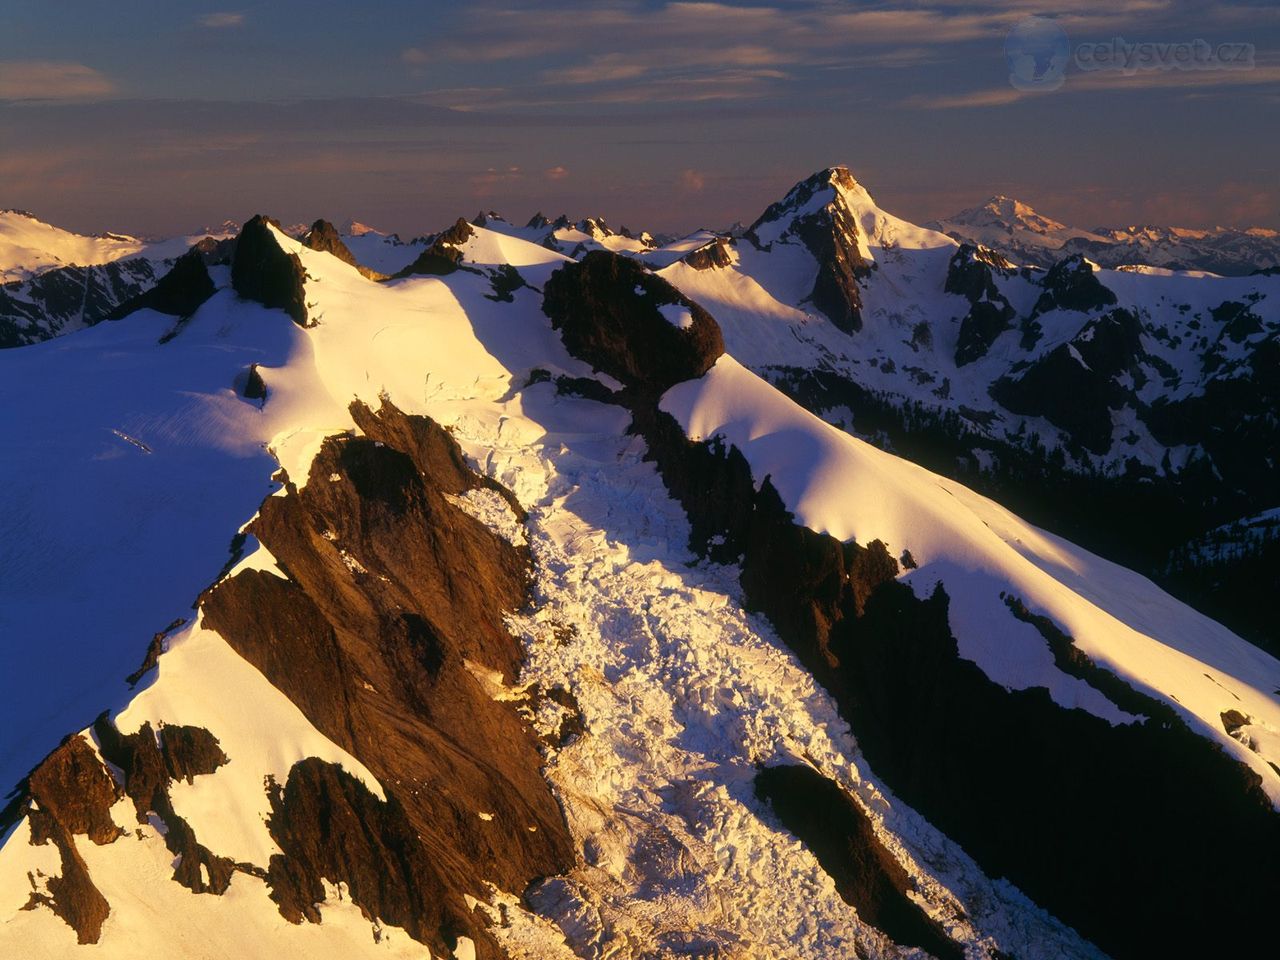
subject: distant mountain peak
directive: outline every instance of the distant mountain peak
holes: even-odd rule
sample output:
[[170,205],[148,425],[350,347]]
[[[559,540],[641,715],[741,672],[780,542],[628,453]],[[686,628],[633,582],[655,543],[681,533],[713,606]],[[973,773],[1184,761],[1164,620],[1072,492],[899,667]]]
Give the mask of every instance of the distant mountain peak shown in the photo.
[[349,219],[340,227],[339,231],[342,235],[359,237],[369,234],[386,235],[381,231],[371,226],[353,219]]

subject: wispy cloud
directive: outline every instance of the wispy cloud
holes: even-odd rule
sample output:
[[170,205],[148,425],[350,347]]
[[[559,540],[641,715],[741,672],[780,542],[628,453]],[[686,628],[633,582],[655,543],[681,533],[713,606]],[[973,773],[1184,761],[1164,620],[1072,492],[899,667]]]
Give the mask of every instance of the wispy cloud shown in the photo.
[[213,12],[199,17],[197,21],[200,26],[213,29],[222,29],[240,27],[245,23],[245,14],[238,12]]
[[1025,93],[1009,87],[995,87],[954,94],[912,96],[899,101],[900,106],[912,109],[936,110],[999,107],[1040,98],[1053,98],[1075,94],[1124,91],[1136,93],[1155,91],[1181,91],[1193,96],[1219,89],[1229,89],[1280,86],[1280,64],[1270,63],[1247,69],[1202,70],[1187,71],[1171,70],[1150,70],[1133,73],[1116,71],[1070,72],[1063,86],[1054,91]]
[[428,38],[403,50],[400,58],[416,71],[428,63],[451,63],[454,78],[496,62],[528,73],[507,92],[466,108],[491,109],[495,106],[688,101],[762,98],[780,92],[780,84],[807,70],[916,65],[954,58],[962,43],[989,42],[995,51],[1010,27],[1031,14],[1054,15],[1073,35],[1156,22],[1174,5],[1174,0],[1079,0],[1069,14],[1057,15],[1058,0],[1031,0],[1014,8],[994,0],[888,0],[868,8],[820,0],[801,0],[749,6],[711,0],[672,0],[658,5],[632,0],[549,6],[515,0],[472,0],[446,37]]
[[[945,95],[919,95],[906,98],[899,102],[901,106],[912,109],[939,110],[961,109],[1003,106],[1016,102],[1028,95],[1010,87],[971,91],[964,93]],[[1030,94],[1044,96],[1050,94]]]
[[98,71],[83,64],[73,62],[38,60],[0,61],[0,100],[63,100],[99,98],[111,94],[116,89],[112,81]]

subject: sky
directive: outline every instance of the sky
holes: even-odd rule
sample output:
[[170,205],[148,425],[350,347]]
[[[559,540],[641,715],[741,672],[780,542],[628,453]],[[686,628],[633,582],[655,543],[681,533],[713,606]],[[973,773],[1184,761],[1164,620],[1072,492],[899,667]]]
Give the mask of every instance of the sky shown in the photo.
[[[1271,0],[1100,0],[1027,2],[781,0],[745,3],[602,0],[425,2],[326,0],[223,3],[6,0],[0,10],[0,202],[70,229],[163,236],[265,212],[286,222],[355,219],[407,235],[427,232],[484,208],[523,221],[534,213],[604,216],[610,224],[668,232],[749,222],[797,181],[822,167],[846,163],[884,209],[919,223],[948,215],[999,194],[1020,198],[1047,216],[1081,227],[1150,223],[1280,227],[1280,8]],[[1057,89],[1018,89],[1011,83],[1005,38],[1029,17],[1047,18],[1065,34],[1071,55],[1116,37],[1133,42],[1251,45],[1251,61],[1213,69],[1082,70],[1072,58]]]

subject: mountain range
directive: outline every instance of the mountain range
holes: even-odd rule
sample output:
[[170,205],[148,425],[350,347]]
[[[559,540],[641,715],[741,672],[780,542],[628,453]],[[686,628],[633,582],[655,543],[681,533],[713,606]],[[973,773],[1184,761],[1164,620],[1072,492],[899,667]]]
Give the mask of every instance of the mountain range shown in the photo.
[[[1269,938],[1280,845],[1280,646],[1268,602],[1280,584],[1274,456],[1280,448],[1280,275],[1116,264],[1070,244],[1136,242],[1075,234],[1015,203],[923,228],[886,213],[845,166],[806,177],[744,228],[668,239],[586,218],[509,222],[490,211],[409,240],[355,223],[289,228],[258,214],[233,233],[161,243],[67,235],[19,214],[3,215],[0,386],[9,418],[0,465],[0,633],[9,639],[1,697],[0,954],[29,957],[892,958],[1248,956]],[[996,221],[1020,224],[998,244]]]
[[1280,232],[1262,227],[1197,229],[1152,225],[1135,225],[1082,229],[1071,227],[1040,214],[1025,203],[1003,196],[995,196],[979,207],[970,208],[943,220],[930,222],[928,226],[962,242],[979,243],[1019,263],[1047,267],[1069,255],[1080,254],[1107,268],[1137,268],[1150,267],[1183,271],[1202,271],[1224,275],[1244,275],[1276,269],[1280,262]]

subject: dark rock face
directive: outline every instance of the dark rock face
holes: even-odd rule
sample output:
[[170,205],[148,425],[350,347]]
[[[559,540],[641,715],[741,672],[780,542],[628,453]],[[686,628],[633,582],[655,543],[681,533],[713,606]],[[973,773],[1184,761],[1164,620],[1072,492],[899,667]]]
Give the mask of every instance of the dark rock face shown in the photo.
[[465,895],[485,898],[485,880],[518,894],[535,878],[567,870],[574,860],[563,817],[542,776],[538,745],[509,705],[494,700],[467,663],[513,680],[521,662],[521,646],[505,629],[503,613],[526,604],[530,558],[445,499],[480,486],[502,489],[471,472],[448,432],[426,418],[407,416],[386,403],[377,414],[358,404],[351,409],[364,436],[327,440],[304,488],[266,501],[250,530],[276,557],[291,579],[247,570],[213,588],[203,603],[205,621],[298,706],[317,729],[361,760],[387,790],[385,805],[337,769],[307,760],[274,795],[272,830],[286,854],[269,867],[274,897],[291,920],[311,916],[318,877],[349,883],[353,899],[366,913],[401,923],[439,954],[460,934],[475,940],[482,958],[501,955],[480,918],[466,907]]
[[1047,272],[1042,282],[1043,291],[1034,308],[1033,315],[1039,315],[1054,309],[1062,309],[1087,312],[1117,303],[1115,294],[1102,284],[1085,258],[1079,254],[1056,262]]
[[992,386],[992,397],[1014,413],[1043,416],[1091,451],[1104,454],[1111,448],[1113,427],[1111,411],[1124,405],[1132,391],[1116,382],[1119,375],[1127,372],[1139,386],[1145,379],[1137,363],[1141,354],[1140,325],[1136,315],[1124,309],[1116,309],[1088,323],[1069,343],[1062,344],[1040,358],[1016,379],[1002,378]]
[[796,764],[768,767],[758,771],[755,780],[756,797],[768,801],[783,824],[812,851],[825,871],[832,877],[843,900],[857,910],[859,918],[883,932],[900,945],[922,948],[940,960],[963,960],[964,953],[907,894],[916,888],[906,871],[880,842],[863,810],[836,784],[809,767]]
[[194,248],[177,260],[172,268],[150,289],[123,303],[109,314],[107,319],[119,320],[138,310],[148,309],[178,317],[189,317],[201,305],[213,295],[216,288],[209,274],[203,256]]
[[219,239],[207,236],[192,245],[192,250],[199,253],[206,266],[223,265],[229,265],[233,262],[236,245],[236,237]]
[[295,764],[284,787],[272,786],[270,831],[284,854],[273,856],[267,875],[273,897],[285,918],[295,923],[323,921],[317,904],[326,897],[319,878],[341,878],[348,886],[352,900],[371,918],[399,926],[420,942],[456,946],[456,936],[467,933],[468,927],[440,915],[439,891],[450,883],[416,837],[415,828],[394,795],[383,804],[363,784],[337,766],[311,758]]
[[173,880],[195,893],[223,894],[229,887],[233,872],[241,867],[225,857],[219,856],[198,842],[193,830],[173,808],[169,795],[169,783],[179,779],[190,781],[196,776],[211,774],[228,761],[216,738],[206,730],[186,726],[162,727],[158,735],[147,722],[134,734],[121,734],[105,714],[95,722],[94,731],[104,757],[124,772],[124,792],[133,801],[138,823],[147,824],[149,812],[154,812],[166,825],[165,844],[176,855]]
[[300,326],[308,326],[308,316],[304,289],[305,271],[297,254],[286,254],[271,233],[270,227],[279,225],[262,215],[256,215],[246,223],[237,239],[234,259],[232,265],[232,286],[241,297],[258,302],[269,308],[284,310]]
[[458,248],[474,235],[472,227],[465,219],[459,218],[452,227],[434,236],[428,246],[412,263],[393,275],[394,279],[416,275],[447,275],[459,269],[464,254]]
[[998,270],[1007,275],[1013,270],[1012,265],[998,255],[979,246],[963,244],[950,259],[944,287],[945,292],[963,295],[970,302],[970,309],[961,322],[955,358],[958,366],[963,366],[986,355],[991,345],[1000,334],[1010,328],[1015,312],[1011,304],[999,291],[994,281],[993,271]]
[[254,362],[249,368],[244,377],[243,396],[247,399],[265,401],[268,394],[268,389],[259,369],[259,365]]
[[354,256],[344,242],[333,224],[323,219],[317,219],[302,237],[301,242],[310,249],[329,253],[345,263],[354,267],[359,266]]
[[[571,352],[628,387],[657,396],[673,384],[703,375],[725,350],[719,326],[707,312],[632,259],[601,251],[592,251],[578,263],[567,264],[554,273],[544,287],[543,309]],[[658,310],[663,305],[678,305],[688,309],[694,321],[688,329],[679,329]]]
[[847,168],[836,167],[817,173],[794,187],[783,200],[770,206],[745,234],[758,247],[762,247],[757,231],[765,224],[792,217],[781,238],[796,237],[808,248],[818,262],[818,272],[809,300],[846,334],[861,330],[861,294],[858,281],[870,275],[871,268],[858,248],[859,230],[850,211],[837,192],[834,199],[816,211],[801,213],[818,193],[839,187],[852,188],[856,183]]
[[47,879],[47,894],[33,891],[24,910],[46,906],[75,930],[79,944],[97,943],[111,907],[93,883],[85,863],[76,846],[75,835],[84,835],[98,845],[114,842],[123,832],[111,819],[110,809],[120,795],[111,775],[82,736],[69,737],[34,770],[20,788],[19,803],[28,818],[33,846],[52,842],[59,850],[61,874]]
[[47,271],[29,280],[0,284],[0,348],[16,347],[49,339],[64,332],[103,321],[122,304],[144,292],[155,282],[156,269],[151,260],[132,258],[94,266],[69,266]]
[[342,239],[336,227],[327,220],[317,219],[301,238],[301,242],[310,249],[328,253],[351,266],[367,278],[376,280],[385,278],[385,275],[367,268],[360,264]]
[[716,239],[686,254],[681,260],[693,268],[699,270],[728,267],[732,264],[731,241],[728,237],[717,237]]
[[1280,448],[1280,421],[1274,413],[1280,406],[1280,339],[1273,334],[1257,343],[1244,363],[1209,380],[1201,393],[1176,401],[1156,401],[1144,417],[1155,438],[1164,444],[1200,443],[1211,457],[1217,471],[1238,489],[1252,492],[1257,504],[1274,489],[1274,451]]

